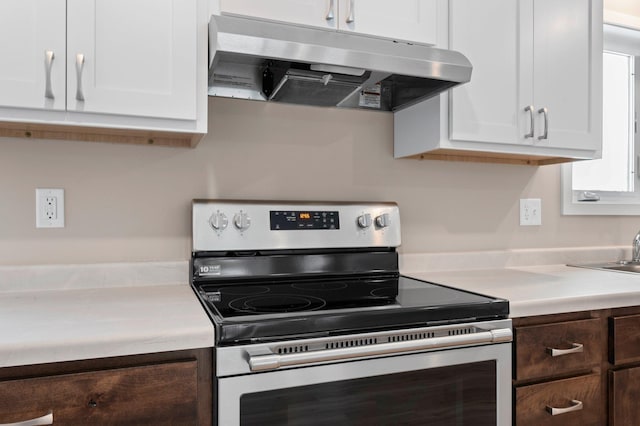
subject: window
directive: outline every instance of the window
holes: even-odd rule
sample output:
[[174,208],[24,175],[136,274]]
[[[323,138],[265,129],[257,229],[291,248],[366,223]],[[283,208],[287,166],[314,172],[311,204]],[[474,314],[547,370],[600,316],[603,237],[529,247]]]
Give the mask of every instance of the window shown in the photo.
[[562,167],[563,214],[602,215],[640,215],[640,182],[637,169],[640,165],[640,137],[636,142],[636,111],[640,97],[635,95],[639,85],[634,68],[640,67],[640,31],[605,25],[604,38],[605,50],[603,54],[603,147],[601,159],[572,163]]

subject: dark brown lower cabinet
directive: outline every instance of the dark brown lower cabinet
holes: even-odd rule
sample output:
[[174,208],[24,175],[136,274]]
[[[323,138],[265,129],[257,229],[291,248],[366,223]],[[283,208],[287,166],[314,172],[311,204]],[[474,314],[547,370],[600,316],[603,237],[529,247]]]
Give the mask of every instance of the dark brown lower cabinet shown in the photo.
[[[591,425],[614,426],[640,426],[640,305],[620,308],[521,318],[514,318],[514,422],[516,426],[537,425],[587,426]],[[556,416],[552,415],[551,408],[556,408]]]
[[606,385],[603,381],[602,371],[606,371],[606,355],[607,341],[606,318],[604,312],[584,312],[577,313],[521,318],[514,319],[514,424],[518,426],[605,426],[607,421],[606,410]]
[[555,426],[579,425],[586,426],[598,426],[602,425],[601,406],[601,379],[599,374],[589,375],[519,387],[515,389],[516,408],[516,424],[520,426]]
[[623,310],[615,310],[609,318],[608,324],[609,328],[609,361],[612,366],[608,374],[609,396],[609,426],[637,426],[640,422],[640,315],[637,309],[625,309]]
[[610,404],[609,408],[610,420],[610,425],[615,426],[637,426],[640,421],[640,367],[633,367],[609,372],[609,398]]
[[[188,425],[211,424],[211,384],[210,373],[211,351],[203,350],[184,354],[174,353],[175,360],[170,356],[148,356],[107,359],[100,361],[55,364],[34,366],[32,370],[38,376],[32,377],[24,375],[30,371],[28,367],[1,369],[0,374],[10,376],[0,380],[0,424],[20,422],[52,414],[53,424],[70,425]],[[49,372],[44,375],[40,370]]]

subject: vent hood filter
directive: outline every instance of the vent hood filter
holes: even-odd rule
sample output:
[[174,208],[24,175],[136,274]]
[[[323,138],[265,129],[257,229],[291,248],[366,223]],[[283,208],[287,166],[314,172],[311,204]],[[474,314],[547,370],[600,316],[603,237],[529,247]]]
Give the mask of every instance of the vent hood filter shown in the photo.
[[210,54],[209,95],[319,106],[365,108],[386,111],[395,111],[436,95],[456,85],[470,80],[472,66],[464,56],[456,52],[337,32],[299,27],[228,16],[212,16],[210,23]]
[[321,71],[314,71],[313,67],[297,68],[289,64],[277,67],[270,63],[263,72],[262,91],[269,101],[273,101],[306,105],[321,106],[340,106],[353,96],[357,95],[370,74],[363,71],[361,76],[346,75]]
[[[319,106],[336,106],[356,91],[360,89],[360,85],[334,78],[333,74],[325,74],[321,76],[308,77],[297,73],[293,71],[288,71],[268,98],[268,100],[299,104],[307,104]],[[268,91],[263,84],[263,93]]]

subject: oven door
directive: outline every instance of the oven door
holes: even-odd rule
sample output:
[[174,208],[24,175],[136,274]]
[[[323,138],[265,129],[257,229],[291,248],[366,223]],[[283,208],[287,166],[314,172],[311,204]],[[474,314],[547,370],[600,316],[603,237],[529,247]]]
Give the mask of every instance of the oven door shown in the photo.
[[511,424],[511,342],[488,345],[366,359],[221,378],[218,381],[218,424],[226,426],[273,425],[420,425],[473,426],[494,425],[505,426]]

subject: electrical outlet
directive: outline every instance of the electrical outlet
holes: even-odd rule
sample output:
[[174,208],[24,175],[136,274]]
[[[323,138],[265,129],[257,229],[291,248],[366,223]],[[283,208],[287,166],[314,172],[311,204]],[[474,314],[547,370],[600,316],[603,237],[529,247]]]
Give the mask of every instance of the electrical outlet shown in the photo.
[[520,199],[520,226],[536,226],[541,225],[541,199],[537,198],[538,199]]
[[64,189],[42,188],[36,188],[36,228],[62,228],[65,226],[64,215]]
[[46,196],[45,198],[44,211],[44,215],[46,220],[52,221],[57,219],[57,197],[53,196]]

